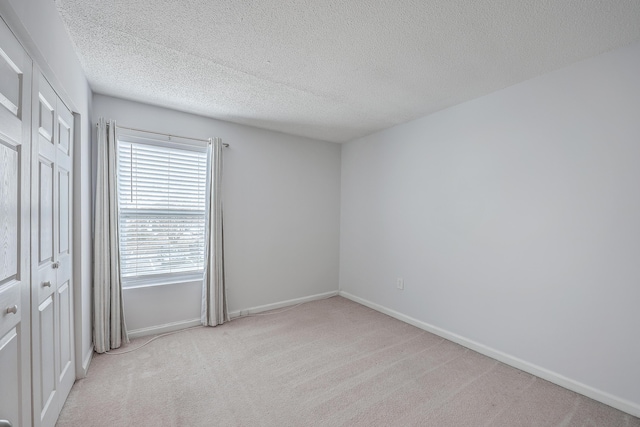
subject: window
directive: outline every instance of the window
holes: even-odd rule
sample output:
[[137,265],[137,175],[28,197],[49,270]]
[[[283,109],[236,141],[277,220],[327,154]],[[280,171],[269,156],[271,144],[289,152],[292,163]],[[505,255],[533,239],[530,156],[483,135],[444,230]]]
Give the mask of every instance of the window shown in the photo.
[[163,282],[201,278],[204,271],[205,240],[207,165],[207,148],[203,147],[125,137],[121,137],[118,143],[118,177],[119,221],[121,273],[124,286],[151,284]]

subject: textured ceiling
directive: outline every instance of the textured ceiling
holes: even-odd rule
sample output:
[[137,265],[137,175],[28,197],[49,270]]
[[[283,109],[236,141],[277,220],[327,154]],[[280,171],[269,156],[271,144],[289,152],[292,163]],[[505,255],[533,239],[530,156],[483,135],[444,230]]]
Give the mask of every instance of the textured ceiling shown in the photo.
[[215,118],[335,142],[345,142],[491,92],[640,39],[640,0],[322,0],[243,0],[56,0],[59,12],[67,26],[91,86],[95,92],[169,107]]

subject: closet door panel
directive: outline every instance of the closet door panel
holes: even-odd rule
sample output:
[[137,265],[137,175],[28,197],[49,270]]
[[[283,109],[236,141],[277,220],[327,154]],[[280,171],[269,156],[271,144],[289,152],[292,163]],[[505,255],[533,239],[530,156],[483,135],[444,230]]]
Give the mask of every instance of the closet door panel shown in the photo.
[[37,110],[34,116],[37,120],[37,127],[38,133],[43,143],[39,150],[46,150],[51,153],[50,149],[54,146],[54,137],[55,133],[54,129],[55,121],[55,106],[57,101],[57,97],[54,91],[45,79],[40,75],[37,106]]
[[50,295],[38,306],[39,336],[38,334],[40,353],[38,360],[39,376],[34,378],[38,383],[39,392],[38,399],[41,403],[40,408],[34,408],[35,415],[41,421],[42,425],[53,425],[58,415],[56,408],[57,404],[57,382],[56,364],[55,301],[55,295]]
[[[25,87],[25,72],[28,72],[27,68],[31,65],[29,60],[22,48],[4,22],[0,20],[0,133],[13,140],[20,141],[23,136],[22,119],[23,93],[29,89]],[[29,81],[26,86],[30,85]]]
[[71,187],[71,172],[58,167],[58,212],[58,243],[57,258],[59,266],[57,270],[58,289],[57,287],[59,314],[58,318],[59,344],[59,379],[61,398],[65,400],[75,380],[74,355],[73,310],[71,247]]
[[32,296],[32,358],[33,418],[34,426],[54,426],[62,404],[59,391],[60,360],[59,329],[58,262],[57,258],[58,240],[57,231],[58,219],[58,185],[56,112],[57,96],[47,81],[40,73],[33,80],[33,91],[32,104],[33,112],[32,197],[32,216],[31,220],[33,229],[31,246],[32,254],[32,275],[33,279]]
[[18,266],[19,255],[18,251],[20,235],[19,230],[20,184],[19,180],[20,174],[20,147],[0,139],[0,184],[0,228],[0,284],[17,279],[19,264]]
[[58,142],[57,146],[59,150],[65,157],[70,157],[73,139],[73,116],[63,103],[59,102],[58,107]]
[[12,328],[4,334],[0,334],[0,366],[5,367],[2,371],[2,381],[0,381],[0,419],[12,420],[16,424],[20,419],[20,395],[15,391],[19,390],[20,380],[19,366],[20,362],[20,347],[17,328]]
[[39,202],[37,206],[39,225],[38,263],[41,267],[49,265],[53,262],[54,246],[54,230],[53,226],[54,222],[54,165],[52,161],[44,157],[40,157],[38,167],[38,200]]
[[33,156],[32,177],[34,184],[32,188],[32,223],[37,234],[32,236],[32,256],[38,263],[32,263],[32,276],[36,279],[31,301],[38,305],[32,308],[33,381],[34,393],[33,411],[35,426],[53,426],[75,380],[72,261],[72,161],[74,116],[40,73],[38,78],[34,80],[33,113],[37,120],[33,120]]
[[71,226],[70,209],[69,211],[71,192],[71,172],[60,168],[58,170],[59,200],[59,204],[58,227],[59,231],[58,250],[58,258],[70,256],[70,236]]
[[[38,245],[33,257],[33,278],[32,291],[35,304],[40,305],[54,294],[57,284],[55,272],[52,266],[54,261],[54,238],[53,234],[54,216],[54,164],[42,157],[38,159],[36,179],[35,179],[38,204],[33,206],[33,210],[37,211],[36,215],[38,219],[37,225],[34,229]],[[35,318],[33,327],[34,331],[38,331],[37,324],[41,323],[39,319]],[[38,313],[37,309],[34,313]]]
[[18,41],[0,17],[0,420],[8,420],[14,426],[31,426],[30,305],[30,172],[31,148],[30,137],[31,115],[30,107],[32,62]]
[[[0,103],[3,105],[10,115],[16,116],[19,110],[20,102],[21,78],[21,72],[9,58],[16,56],[16,52],[8,52],[8,55],[2,55],[0,59]],[[20,132],[22,128],[18,127],[16,131]],[[7,50],[12,48],[7,46]]]
[[38,269],[51,270],[54,259],[54,247],[55,243],[54,226],[56,213],[55,208],[56,167],[55,130],[56,119],[55,108],[57,101],[57,96],[46,80],[41,75],[37,80],[37,89],[34,94],[34,116],[35,120],[34,157],[38,159],[37,164],[33,166],[37,171],[31,171],[36,173],[37,193],[33,201],[33,208],[37,207],[38,213],[36,220],[38,232],[38,237],[35,241],[38,251]]
[[55,258],[59,264],[57,273],[59,285],[71,280],[71,239],[72,186],[72,162],[71,153],[73,137],[73,115],[59,99],[57,105],[57,136],[56,169],[57,173],[56,184],[57,223],[55,224],[56,246]]
[[58,304],[59,357],[58,366],[61,401],[65,400],[75,380],[74,354],[73,313],[72,250],[72,169],[73,125],[74,117],[70,110],[58,98],[56,111],[57,115],[56,161],[57,173],[56,185],[57,221],[55,225],[56,245],[55,257],[57,262]]
[[57,278],[53,267],[54,259],[54,191],[55,164],[43,156],[39,156],[37,171],[37,203],[33,208],[37,211],[36,244],[34,252],[37,256],[37,263],[34,262],[34,287],[33,292],[37,307],[34,311],[33,327],[33,355],[34,421],[38,421],[44,426],[53,424],[57,415],[57,402],[56,393],[58,388],[56,354],[56,296]]
[[[19,393],[20,387],[20,331],[18,327],[21,323],[21,311],[17,311],[20,306],[20,286],[16,283],[0,287],[0,305],[3,309],[0,315],[0,365],[2,374],[0,381],[0,419],[13,420],[17,423],[20,419],[20,397]],[[15,307],[16,313],[7,310]]]
[[74,357],[74,345],[72,325],[73,325],[73,296],[71,290],[70,281],[66,281],[59,286],[58,290],[59,322],[58,326],[59,334],[59,345],[58,368],[59,376],[58,380],[60,384],[61,395],[66,396],[70,390],[75,380]]

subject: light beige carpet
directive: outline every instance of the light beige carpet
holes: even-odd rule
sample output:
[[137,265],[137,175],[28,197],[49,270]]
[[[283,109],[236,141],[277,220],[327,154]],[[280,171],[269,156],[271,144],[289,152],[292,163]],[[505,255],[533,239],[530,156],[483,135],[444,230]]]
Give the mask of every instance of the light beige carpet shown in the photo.
[[[99,355],[94,358],[87,377],[75,384],[59,418],[58,426],[445,426],[640,426],[639,419],[476,353],[458,345],[340,297],[305,304],[277,314],[243,318],[216,328],[197,328],[158,339],[136,351],[122,355]],[[143,338],[132,342],[127,348],[136,347],[147,340]]]

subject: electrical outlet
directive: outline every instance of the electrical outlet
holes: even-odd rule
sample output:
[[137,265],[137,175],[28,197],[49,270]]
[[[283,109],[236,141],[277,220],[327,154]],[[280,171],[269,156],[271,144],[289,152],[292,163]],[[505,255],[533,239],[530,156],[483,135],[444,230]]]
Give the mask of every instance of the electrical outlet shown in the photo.
[[399,290],[403,290],[404,288],[404,283],[403,278],[397,278],[396,283],[396,288]]

